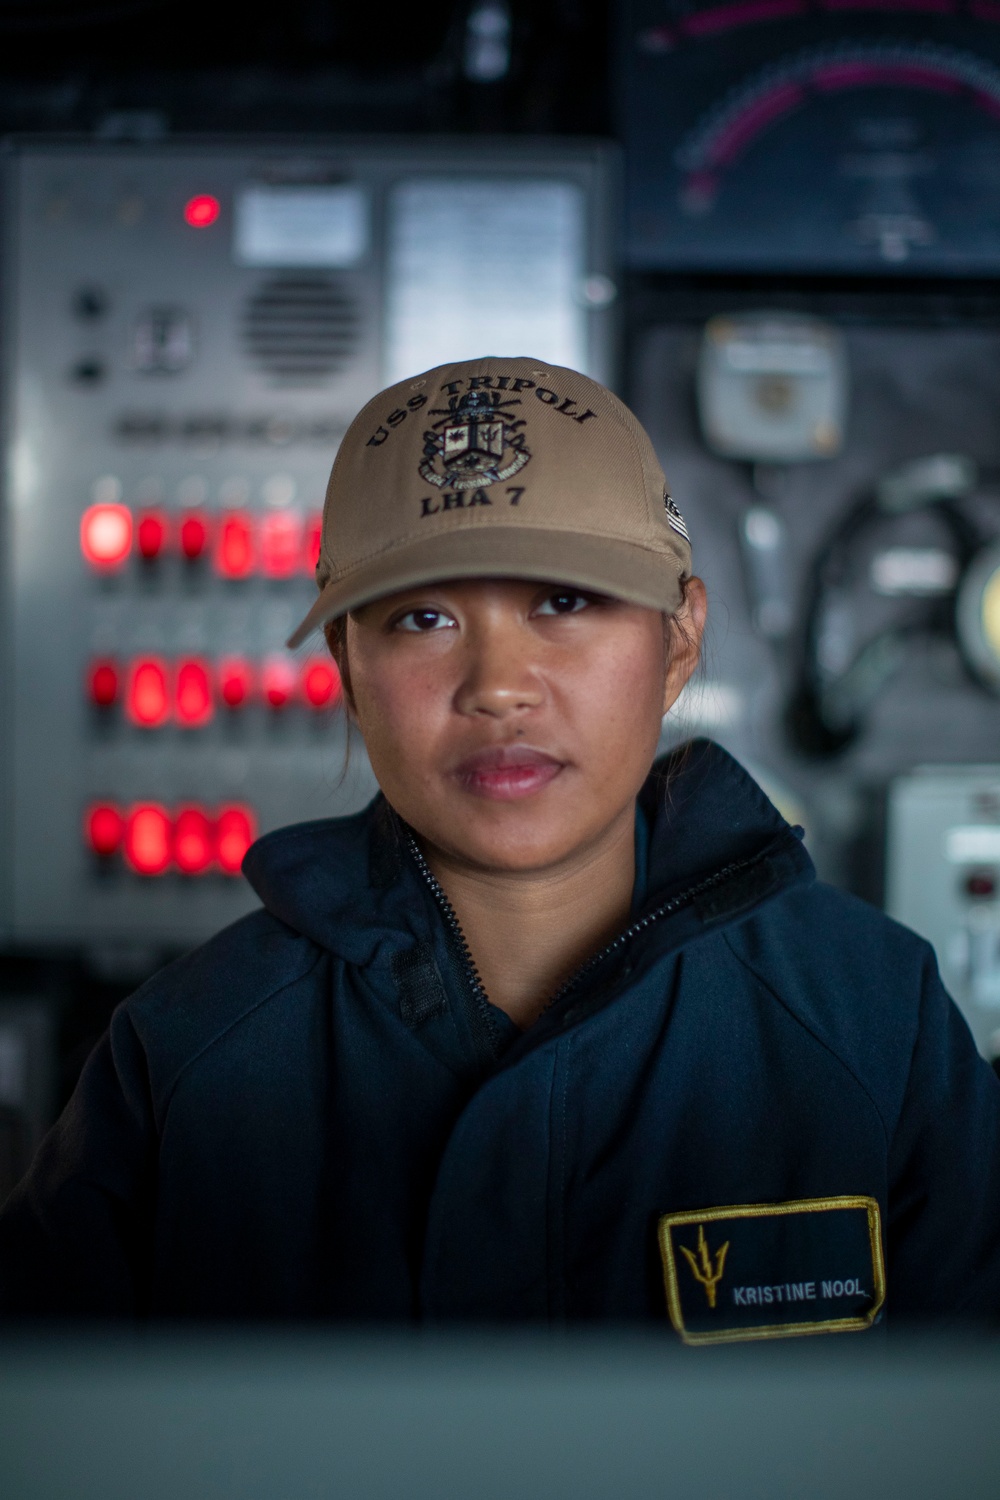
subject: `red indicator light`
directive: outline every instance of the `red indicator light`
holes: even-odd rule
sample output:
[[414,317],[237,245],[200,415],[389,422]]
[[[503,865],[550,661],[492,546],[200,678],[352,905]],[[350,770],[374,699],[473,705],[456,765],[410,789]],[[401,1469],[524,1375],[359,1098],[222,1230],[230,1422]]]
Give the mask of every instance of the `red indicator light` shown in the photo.
[[334,662],[320,659],[307,663],[303,671],[302,678],[303,692],[306,700],[314,709],[321,710],[335,707],[341,696],[341,684],[340,675]]
[[131,551],[133,526],[131,514],[127,507],[117,504],[96,504],[86,509],[81,520],[80,537],[82,553],[87,562],[98,568],[110,569],[122,566]]
[[212,865],[215,855],[215,840],[213,826],[207,814],[199,807],[184,807],[178,813],[174,824],[173,855],[177,866],[182,873],[193,875],[201,874]]
[[199,194],[189,199],[184,208],[184,217],[187,224],[194,228],[208,228],[218,220],[220,212],[220,201],[215,197],[208,194]]
[[118,697],[119,687],[119,676],[117,666],[109,658],[92,662],[88,676],[88,694],[92,702],[100,708],[108,708],[114,705]]
[[136,529],[136,537],[138,550],[143,559],[150,561],[158,557],[166,545],[168,531],[166,518],[162,512],[155,510],[147,510],[140,515]]
[[168,675],[166,665],[158,659],[141,659],[131,663],[126,691],[126,711],[132,722],[141,727],[152,728],[162,725],[168,719],[170,706]]
[[308,518],[305,531],[304,565],[306,570],[310,575],[314,574],[318,564],[321,547],[322,531],[322,514],[316,513]]
[[264,700],[272,709],[279,710],[285,708],[294,697],[297,685],[297,675],[293,662],[286,657],[276,656],[267,659],[262,667],[261,680]]
[[259,545],[263,571],[267,577],[287,578],[297,571],[301,554],[302,540],[302,526],[300,518],[293,510],[277,510],[266,515],[260,524]]
[[90,808],[85,817],[85,839],[92,852],[103,858],[109,857],[117,852],[121,844],[125,826],[123,817],[117,808],[108,804],[99,804]]
[[197,560],[204,552],[209,542],[209,528],[207,518],[199,512],[192,511],[186,514],[180,525],[180,546],[183,556],[190,561]]
[[185,727],[198,727],[206,723],[212,716],[214,708],[210,676],[205,664],[197,660],[183,660],[177,665],[175,695],[175,712],[178,723]]
[[220,695],[225,705],[231,709],[241,708],[248,700],[252,691],[253,681],[252,670],[249,663],[241,658],[227,658],[220,663],[218,673]]
[[161,875],[169,868],[172,854],[172,832],[170,819],[164,808],[155,804],[139,804],[130,811],[126,824],[124,840],[124,856],[127,863],[136,873],[149,876]]
[[218,532],[215,557],[216,569],[222,576],[232,578],[244,578],[252,572],[254,564],[253,530],[252,519],[247,512],[231,511],[223,518]]
[[227,874],[239,874],[244,856],[256,837],[256,825],[254,815],[251,809],[239,806],[233,806],[220,809],[216,825],[216,854],[220,868]]

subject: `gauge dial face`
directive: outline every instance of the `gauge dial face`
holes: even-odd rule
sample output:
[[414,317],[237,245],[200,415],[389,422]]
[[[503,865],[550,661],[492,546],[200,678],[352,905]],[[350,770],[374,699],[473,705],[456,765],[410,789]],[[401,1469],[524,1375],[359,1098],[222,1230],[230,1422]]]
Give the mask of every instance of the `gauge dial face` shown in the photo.
[[630,260],[639,268],[839,270],[986,274],[1000,265],[1000,4],[987,22],[983,5],[949,5],[947,15],[923,0],[748,0],[741,4],[689,6],[632,0],[622,103],[627,144]]
[[1000,694],[1000,545],[993,544],[975,558],[963,578],[958,597],[956,615],[959,638],[967,660],[980,680]]

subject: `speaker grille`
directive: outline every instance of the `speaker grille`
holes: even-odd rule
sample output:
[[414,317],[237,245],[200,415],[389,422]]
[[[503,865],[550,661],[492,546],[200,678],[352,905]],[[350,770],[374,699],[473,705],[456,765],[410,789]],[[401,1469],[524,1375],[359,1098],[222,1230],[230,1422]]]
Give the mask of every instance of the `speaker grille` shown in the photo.
[[275,379],[299,385],[321,383],[345,366],[357,347],[360,330],[360,314],[356,302],[334,279],[319,273],[277,276],[261,285],[249,298],[244,308],[242,333],[245,347],[253,362]]

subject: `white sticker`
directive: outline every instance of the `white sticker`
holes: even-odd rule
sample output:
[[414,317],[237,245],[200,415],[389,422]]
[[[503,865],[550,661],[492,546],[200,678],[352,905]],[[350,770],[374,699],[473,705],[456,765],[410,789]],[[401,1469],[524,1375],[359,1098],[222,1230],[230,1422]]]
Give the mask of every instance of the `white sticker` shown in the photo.
[[262,267],[317,267],[340,268],[356,265],[367,252],[370,234],[368,196],[361,188],[351,185],[292,187],[254,186],[237,195],[234,230],[234,256],[239,264]]

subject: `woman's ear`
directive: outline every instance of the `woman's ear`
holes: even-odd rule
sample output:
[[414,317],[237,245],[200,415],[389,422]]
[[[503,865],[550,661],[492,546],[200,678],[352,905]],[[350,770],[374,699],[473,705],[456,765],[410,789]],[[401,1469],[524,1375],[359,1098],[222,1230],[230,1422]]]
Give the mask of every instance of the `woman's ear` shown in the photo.
[[669,712],[700,661],[701,646],[707,611],[707,596],[704,583],[699,577],[693,576],[685,580],[682,605],[667,621],[667,648],[669,653],[664,688],[663,713]]

